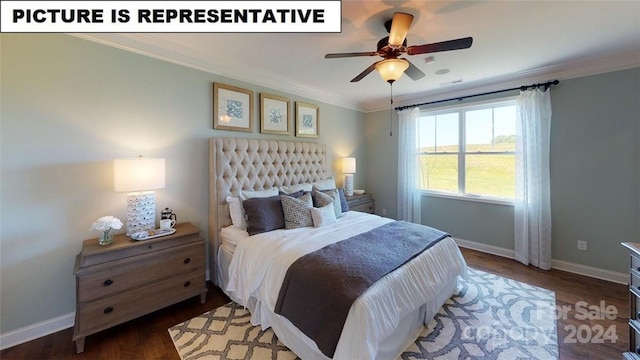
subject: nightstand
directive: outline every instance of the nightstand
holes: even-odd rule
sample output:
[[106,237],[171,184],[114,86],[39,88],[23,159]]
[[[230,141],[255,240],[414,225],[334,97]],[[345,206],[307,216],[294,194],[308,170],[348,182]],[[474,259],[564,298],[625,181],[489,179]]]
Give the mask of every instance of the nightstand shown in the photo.
[[373,214],[375,211],[375,202],[371,195],[371,194],[366,193],[361,195],[345,196],[349,207],[349,211],[357,211],[369,213]]
[[180,223],[175,226],[176,230],[174,234],[142,241],[135,241],[123,234],[114,236],[114,241],[111,245],[100,246],[97,239],[84,240],[81,251],[76,258],[74,273],[76,277],[76,303],[75,326],[72,340],[75,341],[77,353],[83,352],[86,335],[90,335],[165,307],[198,295],[202,304],[206,299],[205,263],[206,259],[205,243],[200,234],[200,230],[190,223]]

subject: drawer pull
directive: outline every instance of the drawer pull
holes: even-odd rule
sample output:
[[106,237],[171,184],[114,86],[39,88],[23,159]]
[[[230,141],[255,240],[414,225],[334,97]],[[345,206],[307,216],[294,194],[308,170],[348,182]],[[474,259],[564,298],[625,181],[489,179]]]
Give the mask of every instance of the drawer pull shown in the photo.
[[189,258],[187,258],[183,260],[184,264],[186,264],[190,263],[191,259]]
[[104,281],[103,285],[105,286],[109,286],[113,284],[113,280],[109,279],[108,279]]
[[186,281],[184,284],[184,287],[188,287],[192,284],[191,283],[190,281]]
[[104,309],[104,314],[108,314],[112,312],[113,312],[114,308],[113,310],[113,307],[110,306]]
[[147,249],[151,250],[152,249],[152,245],[148,245]]

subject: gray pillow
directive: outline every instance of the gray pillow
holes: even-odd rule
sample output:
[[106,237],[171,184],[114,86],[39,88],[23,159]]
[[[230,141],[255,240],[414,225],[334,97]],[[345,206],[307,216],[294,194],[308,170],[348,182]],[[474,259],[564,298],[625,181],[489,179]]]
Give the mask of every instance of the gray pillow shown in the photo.
[[313,221],[310,208],[311,209],[313,206],[312,198],[310,193],[306,193],[302,197],[296,198],[286,195],[281,195],[281,205],[283,210],[285,227],[287,229],[294,229],[296,228],[313,226]]
[[342,212],[347,212],[349,211],[349,207],[345,196],[344,189],[340,188],[338,190],[340,198],[341,204],[341,208]]
[[329,204],[332,204],[336,218],[343,217],[340,197],[337,189],[326,190],[320,191],[314,189],[312,193],[315,207],[320,208],[325,206]]
[[253,235],[283,228],[285,227],[283,210],[280,195],[262,198],[252,198],[242,201],[242,205],[246,214],[247,226],[247,231],[249,235]]

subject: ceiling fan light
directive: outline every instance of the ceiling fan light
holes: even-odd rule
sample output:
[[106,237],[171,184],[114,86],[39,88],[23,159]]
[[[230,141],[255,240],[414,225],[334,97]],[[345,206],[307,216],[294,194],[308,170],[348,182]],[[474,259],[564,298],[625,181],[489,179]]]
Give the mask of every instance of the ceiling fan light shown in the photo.
[[376,64],[375,68],[380,74],[384,81],[389,82],[393,82],[399,79],[407,68],[409,67],[409,63],[403,59],[386,59]]

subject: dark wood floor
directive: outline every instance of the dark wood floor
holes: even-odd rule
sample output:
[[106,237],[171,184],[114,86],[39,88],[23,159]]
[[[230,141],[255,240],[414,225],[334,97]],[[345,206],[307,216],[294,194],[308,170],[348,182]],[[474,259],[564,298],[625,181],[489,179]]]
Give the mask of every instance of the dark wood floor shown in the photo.
[[[556,270],[544,271],[522,265],[515,261],[466,249],[461,249],[470,267],[497,274],[551,290],[555,292],[558,307],[569,306],[574,310],[577,302],[582,301],[589,305],[600,306],[602,301],[606,306],[613,305],[619,313],[615,320],[576,320],[577,313],[573,310],[567,313],[566,319],[558,319],[558,342],[561,360],[577,359],[581,360],[592,359],[605,360],[621,358],[621,352],[626,351],[628,340],[628,293],[627,286],[594,279]],[[168,333],[167,328],[229,302],[228,298],[216,287],[210,286],[206,304],[200,304],[198,296],[183,302],[86,338],[85,353],[77,354],[71,341],[72,329],[64,330],[5,350],[0,353],[1,360],[18,359],[170,359],[180,360]],[[614,342],[605,340],[602,344],[591,341],[570,343],[572,339],[585,339],[586,334],[593,331],[598,324],[605,329],[612,327],[618,339]],[[582,328],[581,338],[571,336],[571,328]]]

